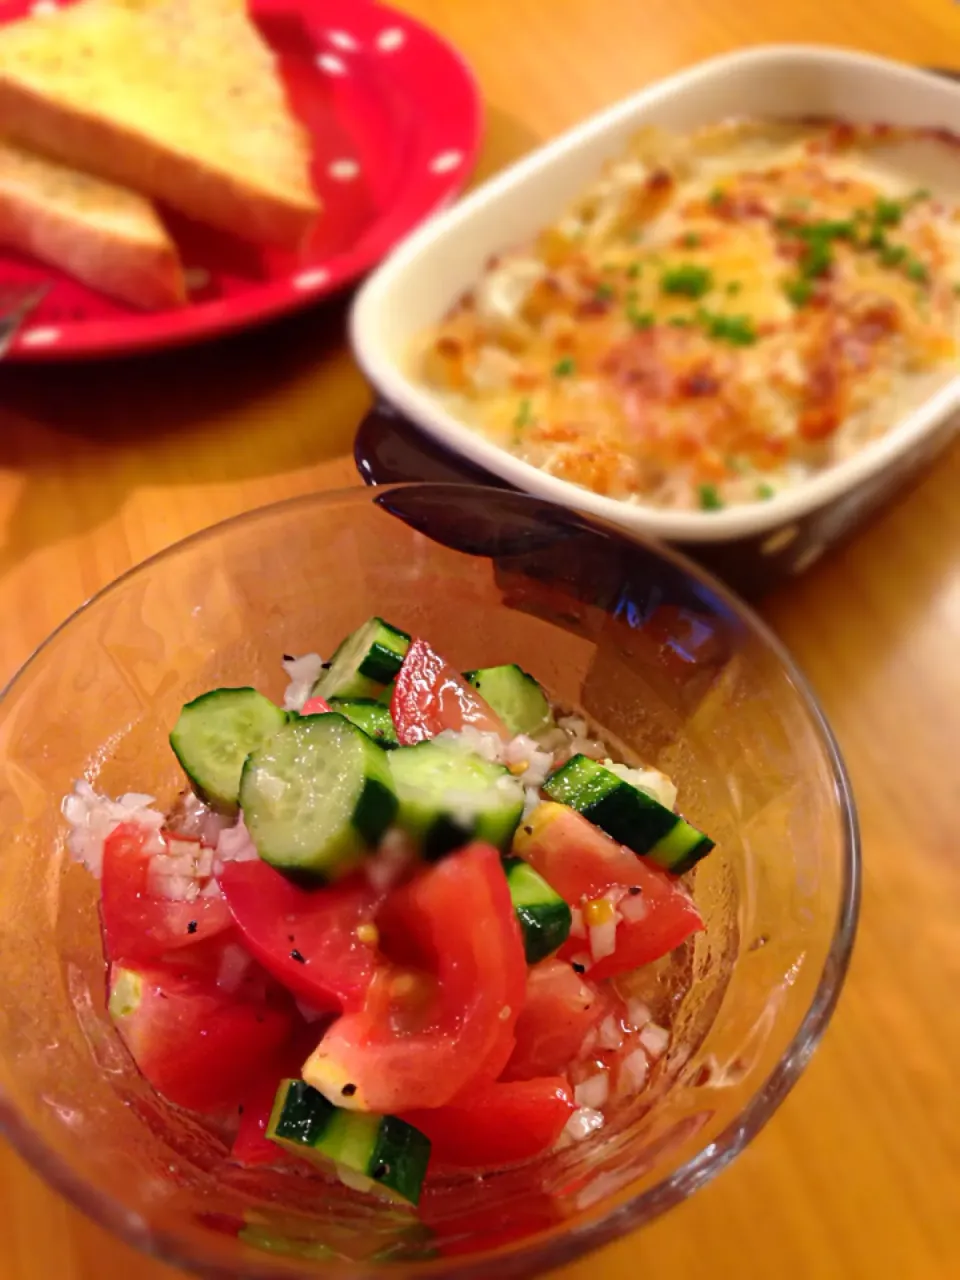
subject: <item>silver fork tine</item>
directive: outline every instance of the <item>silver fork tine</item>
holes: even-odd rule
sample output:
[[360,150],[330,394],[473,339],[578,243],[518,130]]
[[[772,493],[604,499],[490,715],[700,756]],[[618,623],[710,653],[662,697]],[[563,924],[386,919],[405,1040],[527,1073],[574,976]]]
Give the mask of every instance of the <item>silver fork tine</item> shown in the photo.
[[43,283],[33,286],[0,286],[0,359],[6,354],[22,324],[37,307],[49,291],[50,285]]

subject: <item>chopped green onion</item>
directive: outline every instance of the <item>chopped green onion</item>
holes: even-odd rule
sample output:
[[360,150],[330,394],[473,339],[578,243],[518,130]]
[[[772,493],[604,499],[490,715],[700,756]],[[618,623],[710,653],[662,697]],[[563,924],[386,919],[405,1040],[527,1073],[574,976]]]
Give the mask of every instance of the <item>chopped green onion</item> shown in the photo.
[[734,280],[727,283],[725,290],[726,294],[733,296],[738,295],[742,289],[742,281]]
[[513,424],[514,428],[522,428],[530,425],[532,421],[532,407],[530,398],[524,398],[520,402]]
[[903,216],[903,206],[901,202],[878,196],[875,202],[873,213],[875,222],[880,226],[898,226]]
[[654,326],[655,322],[655,316],[650,312],[638,312],[634,306],[628,306],[627,311],[627,318],[630,324],[635,328],[639,330],[645,330]]
[[754,345],[758,338],[751,317],[744,315],[734,316],[707,312],[702,308],[697,317],[710,337],[738,346]]
[[635,279],[639,278],[642,272],[642,265],[638,262],[632,262],[627,269],[626,274],[629,279]]
[[761,500],[769,500],[775,496],[775,489],[768,482],[762,482],[757,485],[756,492],[757,498]]
[[880,261],[884,266],[893,267],[901,265],[907,256],[907,250],[905,246],[901,245],[886,244],[881,248],[879,256]]
[[912,202],[917,202],[930,199],[932,195],[932,193],[929,188],[919,188],[912,192],[909,198]]
[[701,243],[701,239],[700,235],[694,232],[687,232],[683,238],[683,243],[685,247],[692,248],[698,247]]
[[794,306],[799,308],[807,304],[813,295],[814,287],[808,279],[800,279],[787,281],[783,287],[785,295]]
[[715,486],[711,484],[700,484],[698,488],[699,504],[702,510],[719,510],[723,508],[724,504]]
[[926,283],[929,278],[928,270],[924,263],[918,259],[914,259],[908,265],[906,269],[908,278],[919,283]]
[[554,375],[558,377],[564,377],[572,375],[575,371],[576,367],[575,363],[572,357],[567,356],[559,360],[555,365],[553,369]]
[[708,196],[708,202],[715,207],[724,202],[726,198],[726,194],[723,188],[719,187],[714,187]]
[[671,327],[682,328],[692,327],[693,322],[689,317],[681,316],[674,316],[667,321]]
[[675,268],[667,269],[661,278],[661,290],[667,294],[684,296],[698,300],[713,287],[712,273],[707,269],[694,264],[683,264]]
[[612,286],[606,282],[599,283],[595,290],[595,296],[598,300],[607,301],[613,299],[615,292]]

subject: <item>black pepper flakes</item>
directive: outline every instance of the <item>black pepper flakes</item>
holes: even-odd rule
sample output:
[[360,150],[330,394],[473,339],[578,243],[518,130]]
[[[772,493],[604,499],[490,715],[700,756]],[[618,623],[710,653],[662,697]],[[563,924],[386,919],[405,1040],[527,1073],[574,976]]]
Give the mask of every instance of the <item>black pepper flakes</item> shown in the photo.
[[628,892],[631,896],[635,896],[640,895],[642,891],[641,887],[637,886],[628,886]]
[[295,942],[295,935],[291,934],[287,934],[288,940],[291,944]]
[[198,928],[198,923],[195,919],[188,922],[187,929],[187,933],[190,935],[195,934]]
[[388,1164],[380,1162],[375,1166],[371,1172],[372,1179],[381,1180],[388,1175],[390,1171],[390,1167]]
[[532,836],[533,832],[533,828],[529,825],[525,825],[523,828],[524,833],[529,836]]
[[290,958],[296,962],[302,964],[306,964],[306,959],[299,950],[293,949],[290,953]]
[[581,975],[585,973],[586,967],[582,964],[576,962],[572,962],[572,967],[575,973]]
[[342,1096],[347,1097],[351,1097],[355,1095],[358,1087],[353,1083],[349,1083],[344,1085],[341,1091]]
[[288,662],[292,662],[296,660],[294,656],[286,653],[282,655],[284,661]]

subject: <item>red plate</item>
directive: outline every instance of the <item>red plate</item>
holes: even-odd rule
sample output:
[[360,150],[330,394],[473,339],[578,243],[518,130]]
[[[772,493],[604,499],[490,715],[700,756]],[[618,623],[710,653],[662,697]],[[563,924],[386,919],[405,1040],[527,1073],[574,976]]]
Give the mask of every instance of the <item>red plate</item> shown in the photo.
[[[396,9],[362,0],[251,0],[250,7],[263,35],[277,54],[293,108],[314,139],[313,182],[325,206],[311,243],[301,256],[245,244],[172,215],[168,222],[178,242],[191,286],[191,301],[186,307],[145,314],[116,303],[62,274],[13,253],[0,250],[0,284],[52,279],[54,287],[20,334],[5,359],[44,360],[113,355],[181,344],[220,334],[306,306],[356,280],[427,215],[446,204],[463,188],[479,152],[483,110],[476,80],[458,53],[430,30]],[[9,21],[36,7],[36,0],[13,0],[3,6],[0,21]]]

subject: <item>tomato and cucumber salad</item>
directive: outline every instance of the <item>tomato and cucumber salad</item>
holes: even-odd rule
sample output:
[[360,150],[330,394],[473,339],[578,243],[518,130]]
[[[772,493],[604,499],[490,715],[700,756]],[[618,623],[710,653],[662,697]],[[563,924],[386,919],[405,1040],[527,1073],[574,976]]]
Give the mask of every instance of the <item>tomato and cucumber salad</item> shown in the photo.
[[[642,967],[661,961],[704,926],[683,877],[714,845],[676,811],[670,780],[605,758],[581,719],[560,714],[535,679],[514,663],[460,672],[426,640],[373,617],[345,639],[308,689],[281,708],[253,688],[210,689],[184,706],[169,739],[189,784],[184,800],[165,819],[149,807],[149,796],[102,802],[110,819],[99,853],[102,934],[109,975],[109,1013],[141,1073],[168,1102],[203,1114],[238,1117],[231,1158],[248,1165],[305,1161],[337,1175],[352,1188],[415,1206],[428,1175],[523,1162],[602,1127],[605,1109],[641,1087],[670,1037],[623,985]],[[89,786],[82,816],[90,830]]]

